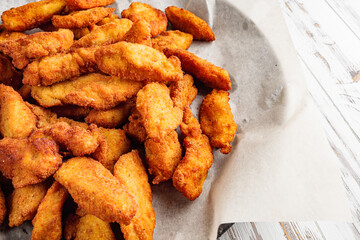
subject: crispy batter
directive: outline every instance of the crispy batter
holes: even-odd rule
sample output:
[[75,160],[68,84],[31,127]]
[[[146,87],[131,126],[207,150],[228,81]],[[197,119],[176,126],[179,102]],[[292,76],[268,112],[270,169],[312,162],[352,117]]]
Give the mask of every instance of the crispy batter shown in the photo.
[[146,130],[145,130],[142,118],[140,114],[137,110],[136,108],[133,108],[132,114],[130,116],[128,120],[129,120],[129,122],[125,124],[123,128],[126,133],[127,134],[132,138],[141,143],[145,142],[147,134],[146,135]]
[[226,70],[215,65],[205,60],[186,50],[180,49],[164,49],[165,56],[175,56],[179,58],[181,62],[181,66],[184,71],[192,75],[199,80],[209,87],[221,90],[226,90],[226,91],[231,89],[231,82],[229,74]]
[[151,138],[162,138],[178,127],[181,123],[182,119],[182,110],[177,107],[173,107],[173,102],[170,97],[169,89],[163,84],[157,83],[149,83],[142,89],[137,93],[136,107],[142,117],[142,118],[147,135]]
[[106,109],[110,109],[132,97],[142,88],[142,82],[134,82],[126,80],[123,80],[118,77],[109,76],[97,73],[87,74],[74,80],[55,84],[51,86],[36,86],[32,87],[32,97],[38,101],[41,106],[48,107],[66,104],[71,104],[105,110]]
[[115,14],[110,14],[109,16],[104,18],[96,24],[99,26],[101,26],[108,23],[113,21],[117,19],[120,19],[118,18],[120,17]]
[[24,100],[28,101],[29,99],[30,97],[31,99],[31,86],[29,85],[22,85],[20,89],[18,89],[18,93],[20,94],[23,99]]
[[31,184],[35,184],[43,181],[54,173],[58,169],[62,162],[62,157],[59,153],[59,148],[55,141],[54,141],[44,134],[41,130],[37,130],[28,138],[15,139],[9,138],[3,138],[0,142],[0,170],[5,177],[11,179],[13,184],[14,188],[24,187]]
[[227,154],[231,151],[231,145],[229,144],[234,138],[237,128],[230,106],[229,101],[230,100],[228,92],[214,89],[213,91],[204,98],[200,108],[200,121],[202,132],[209,137],[211,146],[213,147],[220,148],[222,153]]
[[70,159],[63,164],[53,177],[62,184],[67,189],[78,206],[90,214],[92,214],[106,222],[115,222],[129,224],[136,213],[138,206],[133,196],[127,191],[126,187],[122,184],[100,163],[90,158],[80,157]]
[[178,165],[173,176],[173,183],[174,187],[190,200],[194,200],[201,195],[203,185],[213,161],[212,149],[210,145],[208,137],[201,132],[200,125],[196,118],[192,114],[190,108],[186,107],[184,111],[184,117],[183,122],[181,125],[181,130],[185,137],[183,144],[186,151],[185,155]]
[[85,28],[75,28],[69,29],[73,32],[74,36],[74,39],[77,40],[81,38],[90,33],[90,29],[87,27],[83,27]]
[[142,81],[147,80],[167,82],[168,81],[177,81],[183,79],[183,74],[180,65],[180,61],[175,57],[166,58],[164,54],[148,46],[140,44],[124,42],[120,42],[108,46],[104,46],[98,49],[95,53],[96,62],[100,70],[108,74],[135,81]]
[[95,58],[94,54],[98,47],[93,47],[91,48],[85,48],[77,49],[73,52],[69,53],[61,53],[49,56],[44,57],[29,64],[24,72],[23,84],[35,86],[39,86],[40,85],[44,86],[51,85],[55,83],[67,80],[71,78],[80,76],[81,74],[95,71],[96,67]]
[[75,240],[115,240],[115,238],[114,233],[113,233],[109,223],[105,222],[102,220],[93,215],[89,214],[86,215],[82,217],[81,217],[79,222],[77,226],[77,228]]
[[192,43],[194,37],[190,34],[186,33],[176,30],[172,31],[167,31],[163,32],[155,38],[151,39],[152,47],[160,51],[162,51],[166,48],[171,48],[175,49],[179,48],[185,50],[189,48]]
[[31,239],[34,240],[41,240],[45,239],[60,240],[62,235],[62,213],[63,205],[68,197],[68,193],[65,188],[55,181],[52,186],[48,190],[37,211],[36,215],[32,221],[33,227]]
[[19,89],[22,84],[22,73],[14,68],[9,58],[0,53],[0,83],[13,87],[15,89]]
[[107,45],[119,42],[130,29],[132,26],[132,22],[127,19],[119,19],[110,22],[101,26],[96,27],[88,34],[73,43],[73,48],[97,46]]
[[74,105],[65,105],[61,106],[57,106],[50,108],[51,111],[55,113],[60,117],[65,117],[77,120],[83,119],[85,117],[92,111],[89,107],[82,107]]
[[170,95],[173,102],[174,102],[174,106],[184,110],[185,107],[190,106],[192,102],[195,98],[198,92],[197,88],[193,85],[194,83],[193,79],[191,75],[185,74],[183,80],[171,83],[169,87],[170,91]]
[[0,187],[0,225],[2,224],[6,216],[7,209],[6,208],[6,202],[5,197]]
[[144,20],[140,19],[140,20],[134,22],[130,30],[126,33],[122,39],[122,41],[133,43],[143,44],[151,47],[151,42],[150,25]]
[[40,128],[47,127],[51,124],[56,122],[57,120],[57,115],[49,110],[26,102],[25,104],[27,105],[27,106],[35,116],[36,120],[36,127],[40,129]]
[[167,17],[173,27],[182,31],[188,33],[192,34],[195,40],[215,41],[215,36],[208,24],[203,20],[194,14],[187,10],[173,6],[171,6],[167,8],[166,7],[165,12]]
[[0,84],[0,132],[4,137],[17,138],[25,137],[29,136],[35,127],[35,117],[17,92],[10,87]]
[[8,200],[9,212],[9,226],[12,227],[21,225],[24,221],[28,220],[32,220],[35,215],[38,208],[47,191],[47,182],[42,182],[37,184],[36,184],[14,189]]
[[135,216],[130,224],[128,226],[121,224],[121,230],[124,235],[124,238],[128,240],[133,239],[137,239],[141,240],[152,239],[155,226],[155,213],[152,204],[152,193],[148,179],[147,173],[137,150],[133,150],[132,152],[122,155],[116,163],[114,170],[114,176],[122,183],[126,186],[129,191],[135,198],[139,205],[139,208]]
[[52,23],[55,27],[62,28],[81,28],[88,27],[94,24],[95,24],[101,20],[105,17],[111,14],[111,13],[116,9],[112,8],[96,7],[98,8],[92,8],[87,10],[77,11],[71,12],[70,14],[66,15],[56,15],[52,17]]
[[20,32],[10,32],[5,30],[0,33],[0,44],[1,44],[7,41],[11,40],[15,40],[28,36],[24,33]]
[[81,217],[76,214],[70,213],[66,218],[64,225],[63,235],[66,240],[70,240],[75,238],[77,230],[77,228],[80,218]]
[[5,28],[9,31],[23,31],[31,29],[41,25],[51,20],[52,16],[61,12],[61,11],[66,5],[64,0],[43,0],[37,2],[29,3],[25,5],[5,11],[1,16],[1,19]]
[[115,0],[90,0],[92,1],[86,0],[66,0],[66,4],[72,9],[88,9],[96,7],[101,7],[109,5],[113,3],[114,3]]
[[90,111],[88,115],[86,116],[85,120],[88,124],[92,123],[97,125],[98,126],[108,128],[113,128],[118,127],[122,124],[126,122],[130,114],[130,112],[132,107],[132,103],[126,102],[119,105],[114,108],[107,110],[98,110],[94,109]]
[[166,30],[167,24],[167,19],[164,13],[158,9],[154,8],[150,5],[145,3],[138,2],[134,2],[130,4],[129,8],[122,11],[121,15],[123,18],[127,18],[134,22],[142,19],[146,21],[150,24],[151,28],[151,36],[155,36]]

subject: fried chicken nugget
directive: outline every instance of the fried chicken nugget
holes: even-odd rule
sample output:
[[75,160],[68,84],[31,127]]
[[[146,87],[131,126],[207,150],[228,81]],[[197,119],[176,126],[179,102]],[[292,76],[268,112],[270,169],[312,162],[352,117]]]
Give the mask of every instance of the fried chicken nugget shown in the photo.
[[35,184],[43,181],[47,178],[54,174],[62,163],[62,157],[59,153],[59,148],[55,141],[46,136],[41,130],[37,130],[28,138],[15,139],[4,137],[0,142],[0,170],[5,177],[12,180],[14,188],[24,187],[31,184]]
[[119,19],[119,18],[120,17],[115,14],[110,14],[110,15],[106,17],[99,21],[96,25],[101,26],[108,23],[113,21]]
[[51,85],[55,83],[67,80],[72,78],[77,77],[84,73],[94,72],[96,68],[95,58],[94,54],[98,47],[93,47],[91,48],[83,48],[77,49],[73,52],[69,53],[61,53],[48,56],[42,58],[34,61],[28,65],[24,71],[23,76],[23,84],[34,86],[40,86],[38,85],[46,86]]
[[151,47],[151,40],[150,27],[149,23],[144,20],[140,19],[140,20],[134,22],[130,30],[126,33],[122,39],[122,41],[133,43],[143,44]]
[[2,224],[6,216],[7,209],[6,208],[6,202],[5,197],[0,187],[0,225]]
[[170,92],[166,85],[158,83],[149,83],[137,93],[136,107],[140,114],[142,118],[145,129],[148,137],[153,138],[162,138],[178,127],[181,124],[183,115],[182,114],[182,110],[174,106],[173,102],[170,97]]
[[121,16],[123,18],[127,18],[134,22],[142,19],[146,21],[150,24],[151,28],[151,36],[155,36],[166,30],[167,24],[167,19],[164,13],[158,9],[154,8],[150,5],[145,3],[137,2],[132,2],[129,7],[129,8],[122,11]]
[[62,235],[62,212],[63,206],[68,196],[67,190],[57,182],[55,181],[51,187],[50,187],[40,205],[34,218],[32,222],[33,226],[31,240],[41,240],[45,239],[60,240]]
[[101,110],[110,109],[132,97],[140,90],[143,84],[140,82],[135,82],[122,79],[118,77],[104,75],[99,73],[91,73],[93,74],[84,75],[74,80],[55,84],[51,86],[33,86],[31,94],[33,98],[37,100],[41,106],[48,107],[57,106],[65,104],[72,104],[85,107],[90,107]]
[[35,117],[31,111],[26,105],[19,94],[14,90],[11,87],[0,84],[0,133],[5,137],[16,138],[20,138],[29,136],[35,127],[36,121]]
[[40,129],[41,128],[47,127],[51,124],[56,122],[57,120],[57,115],[49,110],[26,102],[26,105],[31,111],[35,116],[36,120],[36,127]]
[[200,121],[202,132],[209,137],[211,146],[213,147],[220,148],[222,153],[226,154],[230,153],[231,149],[231,145],[229,144],[234,138],[237,128],[230,106],[229,101],[230,100],[228,92],[214,89],[213,91],[204,98],[200,108]]
[[129,118],[128,117],[129,122],[124,125],[123,130],[132,138],[141,143],[145,142],[147,134],[146,135],[146,130],[145,130],[142,118],[140,114],[137,110],[136,108],[133,108],[132,114],[131,114]]
[[87,107],[82,107],[74,105],[65,105],[61,106],[57,106],[50,108],[51,111],[55,113],[59,116],[61,117],[65,117],[77,120],[83,119],[85,117],[92,111],[91,108]]
[[82,48],[87,47],[107,45],[119,42],[130,29],[133,23],[127,19],[117,19],[101,26],[96,27],[88,34],[76,41],[74,43],[72,47],[75,48]]
[[215,40],[215,36],[208,24],[203,20],[194,14],[187,10],[173,6],[171,6],[167,8],[166,7],[165,12],[167,17],[173,27],[182,31],[188,33],[192,34],[195,40],[213,41]]
[[15,40],[26,37],[27,35],[25,33],[19,32],[10,32],[5,30],[0,33],[0,44],[1,44],[7,41],[11,40]]
[[215,65],[205,60],[186,50],[180,49],[164,49],[164,54],[169,57],[170,56],[175,56],[179,58],[181,62],[181,66],[184,71],[192,75],[199,80],[209,87],[221,90],[231,90],[232,86],[229,74],[226,70]]
[[152,47],[160,51],[162,51],[166,48],[171,48],[175,49],[179,48],[185,50],[189,48],[192,43],[194,37],[190,34],[186,33],[176,30],[173,31],[167,31],[163,32],[159,35],[152,39],[151,38]]
[[14,68],[9,58],[0,53],[0,83],[13,87],[14,89],[18,89],[21,87],[22,83],[22,73]]
[[133,150],[132,152],[122,155],[116,163],[114,170],[114,176],[122,183],[126,186],[129,191],[135,198],[139,205],[139,208],[131,223],[128,225],[121,224],[121,230],[126,240],[136,239],[140,239],[144,240],[153,238],[153,234],[155,226],[155,213],[152,204],[152,193],[148,178],[147,173],[137,150]]
[[68,160],[61,166],[54,176],[54,178],[58,181],[67,189],[78,206],[83,209],[88,213],[93,215],[107,222],[115,222],[126,224],[130,224],[131,220],[137,212],[138,206],[133,196],[128,191],[125,186],[118,181],[101,163],[90,158],[80,157],[76,157]]
[[87,27],[83,27],[85,28],[77,28],[69,29],[73,32],[74,36],[74,39],[77,40],[78,40],[86,35],[90,33],[90,29]]
[[81,217],[77,226],[77,228],[75,240],[115,240],[115,236],[113,232],[109,223],[102,220],[93,215],[89,214],[86,215],[82,217]]
[[16,8],[11,8],[10,10],[4,11],[2,15],[1,14],[1,19],[5,28],[9,31],[23,31],[31,29],[41,25],[51,20],[52,16],[61,12],[66,5],[64,0],[44,0],[36,2],[30,3]]
[[66,0],[66,5],[70,7],[70,9],[88,9],[97,7],[101,7],[109,5],[113,3],[114,3],[115,0],[90,0],[92,1],[86,0]]
[[212,165],[213,159],[212,149],[210,145],[208,137],[201,132],[200,125],[196,118],[192,114],[190,107],[185,107],[183,122],[181,125],[181,130],[185,137],[183,144],[186,151],[184,156],[177,167],[172,178],[174,187],[190,200],[194,200],[200,196],[204,182],[207,176],[208,171]]
[[101,20],[105,17],[111,14],[111,13],[116,9],[112,8],[96,7],[98,8],[93,8],[86,10],[78,11],[74,11],[67,15],[56,15],[52,17],[52,23],[55,27],[62,28],[81,28],[88,27],[95,24]]
[[21,225],[24,221],[28,220],[32,220],[35,215],[38,208],[46,193],[48,188],[46,182],[43,182],[36,184],[14,189],[8,200],[9,212],[9,226],[12,227]]
[[170,81],[177,81],[183,79],[183,74],[180,65],[180,61],[175,57],[168,58],[162,53],[148,46],[140,44],[124,42],[120,42],[118,43],[101,47],[95,53],[96,62],[100,70],[108,74],[135,81],[143,81],[148,80],[165,82]]
[[170,96],[174,104],[174,106],[184,110],[185,107],[190,106],[192,102],[195,98],[198,92],[197,88],[193,85],[194,83],[193,79],[191,75],[185,74],[183,80],[171,83],[169,87],[170,91]]

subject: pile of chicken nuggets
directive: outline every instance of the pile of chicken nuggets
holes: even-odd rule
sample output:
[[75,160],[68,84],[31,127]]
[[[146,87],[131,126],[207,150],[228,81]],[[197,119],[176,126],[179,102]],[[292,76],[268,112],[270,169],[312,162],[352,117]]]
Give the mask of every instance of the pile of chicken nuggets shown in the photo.
[[[165,9],[165,13],[145,3],[134,2],[118,16],[114,14],[115,8],[105,7],[115,0],[42,0],[4,11],[1,17],[3,23],[0,35],[0,174],[0,223],[5,221],[10,227],[19,226],[25,221],[32,220],[33,228],[31,239],[115,239],[110,223],[118,223],[125,239],[152,239],[155,226],[155,214],[152,204],[152,194],[149,177],[153,185],[170,180],[175,188],[191,201],[200,196],[205,179],[213,161],[213,148],[219,148],[224,155],[229,153],[237,129],[229,103],[230,78],[227,71],[187,51],[193,40],[214,41],[216,36],[206,22],[187,10],[172,6]],[[199,122],[194,116],[190,107],[198,92],[194,80],[212,89],[211,93],[205,96],[201,105]],[[27,34],[23,31],[39,28],[40,32]],[[173,30],[167,30],[169,20]],[[181,134],[176,131],[180,126]]]

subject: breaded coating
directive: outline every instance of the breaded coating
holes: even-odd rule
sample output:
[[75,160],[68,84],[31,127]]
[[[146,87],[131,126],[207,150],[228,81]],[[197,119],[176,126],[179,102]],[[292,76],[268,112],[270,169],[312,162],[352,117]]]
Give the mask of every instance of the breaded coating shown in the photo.
[[14,68],[9,58],[0,53],[0,84],[4,84],[8,86],[10,86],[15,89],[19,89],[21,87],[22,83],[22,73]]
[[182,121],[182,110],[179,108],[174,106],[173,102],[170,97],[170,92],[168,88],[163,84],[157,83],[149,83],[142,89],[137,93],[136,107],[140,114],[142,118],[145,129],[148,137],[153,138],[163,138],[180,125]]
[[46,193],[48,188],[46,182],[43,182],[36,184],[14,189],[8,200],[9,214],[9,226],[12,227],[21,225],[24,221],[28,220],[32,220],[35,215],[38,208]]
[[74,43],[72,47],[75,48],[98,46],[107,45],[119,42],[130,29],[132,26],[132,21],[125,19],[117,19],[101,26],[95,28],[88,34],[76,41]]
[[101,163],[90,158],[80,157],[67,160],[59,169],[53,177],[62,184],[69,192],[76,203],[87,212],[107,222],[113,222],[115,221],[119,223],[130,224],[132,218],[135,216],[138,206],[133,196],[128,191],[125,186],[118,181]]
[[75,240],[115,240],[115,236],[111,228],[109,223],[102,220],[93,215],[89,214],[86,215],[82,217],[81,217],[77,226],[77,228]]
[[174,106],[184,110],[184,108],[190,106],[196,96],[198,91],[196,87],[192,84],[194,84],[193,78],[191,75],[185,74],[183,80],[171,83],[169,87],[170,91],[170,96],[174,104]]
[[51,187],[50,187],[41,203],[33,220],[32,219],[33,228],[32,233],[31,240],[43,240],[47,239],[56,240],[60,240],[62,235],[62,212],[63,206],[68,196],[68,193],[65,188],[55,181]]
[[51,86],[32,86],[32,97],[38,101],[41,106],[48,107],[66,104],[72,104],[85,107],[90,107],[101,110],[110,109],[132,97],[142,88],[142,82],[135,82],[127,80],[122,80],[121,78],[113,76],[109,76],[98,73],[91,73],[93,74],[84,75],[74,80],[58,83]]
[[165,136],[161,138],[147,138],[144,145],[145,148],[146,158],[149,168],[149,173],[155,176],[152,182],[154,184],[158,184],[163,181],[171,179],[176,168],[182,156],[182,151],[181,146],[178,139],[178,135],[176,131],[172,130]]
[[55,113],[60,117],[65,117],[77,120],[83,119],[85,117],[92,111],[91,108],[87,107],[82,107],[74,105],[64,105],[62,106],[57,106],[50,108],[51,111]]
[[95,25],[101,26],[108,23],[113,21],[119,19],[119,18],[120,17],[115,14],[110,14],[110,15],[104,18]]
[[124,42],[120,42],[108,46],[104,46],[98,49],[95,53],[95,60],[100,70],[108,74],[135,81],[143,81],[147,80],[164,82],[171,81],[177,81],[183,79],[183,74],[181,68],[179,59],[175,57],[168,58],[162,53],[148,46],[140,44]]
[[74,36],[74,39],[77,40],[78,40],[86,35],[90,33],[90,29],[87,27],[83,27],[85,28],[77,28],[69,29],[73,32]]
[[89,112],[84,121],[88,123],[88,124],[92,123],[97,125],[98,126],[108,128],[113,128],[118,127],[122,124],[126,122],[130,114],[131,109],[133,104],[126,102],[119,105],[114,108],[107,110],[98,110],[94,109]]
[[20,89],[18,89],[18,93],[20,94],[23,99],[24,100],[28,101],[29,99],[30,97],[31,99],[31,86],[29,85],[22,85]]
[[43,181],[47,178],[54,174],[62,163],[62,157],[59,153],[59,148],[55,141],[46,136],[41,130],[37,130],[28,138],[15,139],[4,137],[0,142],[0,170],[5,177],[12,180],[14,188],[24,187],[31,184],[35,184]]
[[215,65],[205,60],[186,50],[180,49],[164,49],[165,56],[175,56],[179,58],[181,62],[181,66],[184,71],[190,74],[202,82],[207,86],[213,88],[221,90],[231,90],[232,86],[229,74],[226,70]]
[[99,149],[95,151],[96,152],[91,155],[105,166],[109,171],[113,172],[114,165],[120,156],[130,151],[131,142],[126,136],[124,131],[121,129],[109,129],[100,127],[99,130],[100,134],[103,136],[105,141],[107,145],[107,150],[103,152]]
[[13,88],[0,84],[0,132],[4,137],[15,138],[21,138],[29,136],[35,127],[36,121],[35,117],[31,111],[26,105],[19,94]]
[[175,49],[179,48],[185,50],[189,48],[192,43],[194,37],[190,34],[182,32],[177,30],[172,30],[174,31],[167,31],[163,32],[159,35],[152,39],[151,38],[152,47],[160,51],[162,51],[166,48],[170,48]]
[[169,6],[165,10],[166,15],[173,28],[192,34],[195,40],[213,41],[215,40],[215,36],[208,24],[203,20],[194,14],[187,10],[173,6]]
[[5,197],[0,187],[0,225],[2,224],[6,216],[7,210],[6,206],[6,202]]
[[22,31],[29,30],[36,27],[41,25],[51,20],[52,16],[61,12],[66,5],[64,0],[43,0],[41,1],[29,3],[25,5],[8,10],[3,12],[1,19],[5,28],[9,31]]
[[12,58],[12,62],[15,67],[19,69],[26,67],[31,60],[52,54],[66,51],[70,48],[73,43],[74,36],[71,30],[65,29],[60,29],[59,31],[53,32],[40,32],[32,34],[20,39],[12,41],[8,41],[4,43],[0,44],[0,49],[4,54],[9,56]]
[[94,72],[96,69],[95,57],[94,54],[98,47],[94,47],[92,48],[83,48],[77,49],[73,52],[69,53],[64,53],[56,54],[44,57],[40,59],[34,61],[28,65],[23,74],[23,84],[35,86],[40,86],[38,85],[46,86],[51,85],[55,83],[67,80],[71,78],[77,77],[84,73]]
[[11,40],[15,40],[26,37],[27,35],[25,33],[19,32],[10,32],[5,30],[0,33],[0,44],[1,44],[7,41]]
[[26,105],[31,111],[35,116],[36,120],[36,127],[40,129],[40,128],[47,127],[51,124],[56,122],[57,120],[57,115],[49,110],[26,102]]
[[129,122],[125,124],[123,128],[127,135],[128,135],[132,138],[141,143],[145,142],[147,134],[146,135],[146,130],[145,130],[142,118],[140,114],[137,110],[136,108],[133,108],[132,114],[131,114],[129,118],[128,117]]
[[127,18],[134,22],[141,19],[146,21],[150,24],[151,28],[151,36],[155,36],[166,30],[167,24],[167,19],[164,13],[158,9],[154,8],[150,5],[145,3],[137,2],[132,2],[129,7],[129,8],[122,11],[121,16],[123,18]]
[[204,182],[207,176],[208,171],[212,165],[213,159],[212,149],[210,145],[208,137],[201,132],[200,125],[196,118],[192,114],[190,107],[185,107],[183,122],[181,125],[181,130],[185,137],[183,144],[185,151],[185,155],[180,162],[177,167],[172,178],[174,187],[190,200],[194,200],[200,196]]
[[96,7],[98,8],[93,8],[86,10],[78,11],[74,11],[67,15],[56,15],[52,17],[52,23],[55,27],[62,28],[81,28],[88,27],[95,24],[101,20],[105,17],[111,14],[111,13],[116,9],[112,8]]
[[137,150],[133,150],[132,152],[122,155],[116,163],[114,170],[114,175],[118,180],[126,186],[129,191],[135,198],[139,205],[138,211],[130,224],[128,226],[121,224],[121,230],[126,240],[136,239],[149,240],[153,238],[153,233],[155,226],[155,213],[152,204],[152,193],[150,185],[148,181],[148,176]]
[[77,228],[80,218],[81,217],[76,214],[70,213],[66,218],[66,219],[64,223],[63,236],[66,240],[70,240],[75,238],[76,236]]
[[237,128],[230,106],[229,101],[230,100],[228,92],[214,89],[213,91],[204,98],[200,108],[200,121],[202,132],[209,137],[211,146],[213,147],[220,148],[222,153],[226,154],[230,153],[231,149],[231,145],[230,144],[234,138]]
[[133,43],[143,44],[151,47],[151,40],[150,27],[149,23],[142,19],[139,20],[134,22],[130,30],[126,33],[122,39],[122,41]]
[[114,3],[115,0],[90,0],[92,1],[86,0],[66,0],[66,5],[70,7],[70,9],[88,9],[96,7],[101,7],[109,5],[113,3]]

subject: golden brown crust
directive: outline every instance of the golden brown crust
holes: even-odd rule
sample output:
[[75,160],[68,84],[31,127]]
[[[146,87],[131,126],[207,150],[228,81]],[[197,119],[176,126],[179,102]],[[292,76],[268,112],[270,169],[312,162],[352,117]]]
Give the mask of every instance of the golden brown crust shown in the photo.
[[126,133],[127,134],[132,138],[141,143],[145,142],[147,134],[146,135],[146,131],[144,127],[142,118],[140,114],[136,109],[137,108],[133,108],[133,110],[132,114],[128,117],[129,122],[125,124],[123,128]]
[[109,223],[105,222],[102,220],[93,215],[88,214],[80,218],[78,225],[77,223],[77,228],[75,240],[115,240],[115,238],[114,233],[113,233]]
[[70,213],[66,218],[64,225],[63,235],[66,240],[70,240],[75,238],[76,237],[77,227],[78,224],[80,219],[80,216],[76,215],[77,214]]
[[167,24],[167,19],[164,13],[158,9],[154,8],[148,4],[139,2],[132,2],[128,9],[123,10],[121,14],[122,18],[127,18],[134,22],[142,19],[146,21],[150,24],[151,28],[151,36],[155,36],[166,30]]
[[70,159],[63,164],[53,177],[62,184],[69,192],[76,203],[87,212],[96,216],[106,222],[115,222],[129,224],[136,213],[138,206],[133,196],[127,191],[126,187],[122,184],[100,163],[90,158],[79,157]]
[[202,132],[209,137],[211,146],[213,147],[220,148],[222,153],[227,154],[231,151],[231,146],[230,144],[234,138],[237,128],[230,106],[229,101],[229,93],[225,91],[215,89],[204,98],[200,108],[200,121]]
[[31,3],[5,11],[1,16],[2,21],[5,28],[9,31],[23,31],[31,29],[46,23],[51,20],[52,16],[61,12],[66,5],[64,0],[44,0],[40,1]]
[[137,150],[133,150],[132,152],[122,155],[116,163],[114,170],[114,176],[122,183],[126,186],[129,191],[135,198],[139,205],[138,211],[130,224],[126,226],[122,224],[120,226],[125,239],[134,239],[145,240],[152,239],[155,226],[155,213],[152,204],[152,193],[148,178],[147,173]]
[[85,117],[91,112],[91,108],[87,107],[82,107],[74,105],[64,105],[62,106],[58,106],[50,108],[51,111],[55,113],[60,117],[65,117],[77,120],[83,119]]
[[81,38],[90,33],[90,29],[87,27],[83,27],[85,28],[75,28],[69,29],[73,32],[74,36],[74,39],[77,40]]
[[126,33],[122,39],[122,41],[133,43],[143,44],[151,47],[151,38],[150,27],[149,23],[144,20],[140,19],[140,20],[134,22],[130,30]]
[[183,80],[171,83],[169,87],[170,91],[170,95],[173,102],[174,102],[174,106],[184,110],[184,108],[190,106],[192,102],[195,98],[198,92],[197,88],[193,85],[194,83],[193,79],[191,75],[185,74]]
[[6,206],[6,202],[5,197],[0,187],[0,225],[2,224],[6,216],[7,210]]
[[166,7],[165,12],[167,17],[173,27],[182,31],[188,33],[192,34],[195,40],[213,41],[215,40],[215,36],[208,24],[203,20],[194,14],[187,10],[173,6],[171,6],[167,8]]
[[66,0],[66,5],[70,7],[72,9],[78,10],[79,9],[88,9],[96,7],[101,7],[109,5],[113,3],[114,3],[115,0]]
[[231,82],[229,74],[226,70],[215,65],[205,60],[186,50],[180,49],[165,49],[164,52],[166,56],[175,56],[179,58],[181,62],[181,66],[184,71],[192,75],[197,79],[204,83],[205,85],[215,89],[224,90],[231,90]]
[[167,48],[171,48],[175,49],[179,48],[185,50],[189,48],[192,43],[194,37],[190,34],[182,32],[177,30],[172,30],[174,31],[167,31],[163,32],[159,35],[152,39],[151,38],[152,47],[160,51],[162,51]]
[[6,31],[7,30],[0,32],[0,44],[1,44],[7,41],[11,40],[15,40],[26,37],[27,35],[25,33],[19,32],[14,32]]
[[120,17],[115,14],[110,14],[109,16],[104,18],[95,25],[101,26],[108,23],[113,21],[119,19],[119,18]]
[[22,83],[22,73],[14,68],[9,58],[0,53],[0,83],[13,87],[14,89],[18,89],[21,87]]
[[42,108],[42,107],[31,104],[27,102],[26,101],[26,105],[31,111],[35,116],[36,120],[36,127],[40,129],[40,128],[47,127],[51,124],[56,122],[57,120],[57,115],[49,110],[47,109]]

